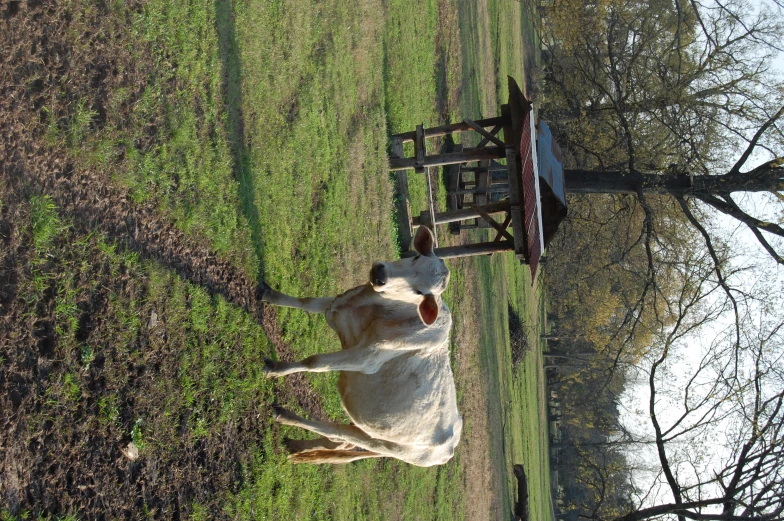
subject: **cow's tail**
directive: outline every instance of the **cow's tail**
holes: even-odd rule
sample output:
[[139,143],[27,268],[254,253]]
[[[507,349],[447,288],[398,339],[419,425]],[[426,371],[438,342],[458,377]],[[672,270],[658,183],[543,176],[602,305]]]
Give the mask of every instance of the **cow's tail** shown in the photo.
[[316,449],[293,453],[288,456],[289,461],[296,463],[323,464],[342,464],[368,458],[384,457],[380,454],[369,451],[341,450],[331,449]]

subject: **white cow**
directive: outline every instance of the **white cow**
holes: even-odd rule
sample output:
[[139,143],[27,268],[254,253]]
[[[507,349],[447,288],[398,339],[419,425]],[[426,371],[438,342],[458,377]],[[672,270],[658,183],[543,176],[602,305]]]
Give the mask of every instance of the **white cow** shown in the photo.
[[276,407],[276,420],[281,423],[301,427],[323,436],[317,440],[289,442],[290,460],[297,462],[322,463],[342,463],[370,457],[393,457],[418,466],[440,465],[451,459],[462,432],[462,420],[457,410],[455,386],[449,360],[448,340],[452,315],[440,296],[449,282],[449,269],[433,252],[433,238],[428,228],[420,227],[413,243],[418,255],[392,262],[374,264],[370,273],[370,282],[336,297],[299,299],[265,288],[261,299],[275,305],[299,308],[307,311],[325,313],[327,322],[338,334],[342,345],[342,351],[311,356],[300,362],[267,362],[266,373],[271,377],[303,371],[340,371],[338,389],[344,407],[353,425],[308,420]]

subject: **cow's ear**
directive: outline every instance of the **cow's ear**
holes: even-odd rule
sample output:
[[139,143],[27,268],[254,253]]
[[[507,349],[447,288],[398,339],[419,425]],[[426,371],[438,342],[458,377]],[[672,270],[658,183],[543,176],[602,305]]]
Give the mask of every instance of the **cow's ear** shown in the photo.
[[419,226],[414,241],[414,247],[417,252],[422,255],[428,256],[433,254],[434,240],[431,231],[425,226]]
[[424,297],[418,308],[420,316],[425,325],[432,325],[438,317],[440,307],[435,297],[431,293],[423,296]]

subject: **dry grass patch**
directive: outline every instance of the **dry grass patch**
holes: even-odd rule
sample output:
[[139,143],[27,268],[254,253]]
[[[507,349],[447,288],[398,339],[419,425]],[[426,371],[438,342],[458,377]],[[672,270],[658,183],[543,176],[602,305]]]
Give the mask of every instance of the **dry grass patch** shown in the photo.
[[[458,406],[464,421],[464,429],[462,438],[457,450],[457,456],[461,462],[463,469],[464,497],[469,498],[466,502],[466,519],[475,520],[491,519],[491,514],[496,498],[494,493],[492,465],[488,432],[488,399],[486,379],[482,375],[479,351],[480,347],[480,338],[479,325],[476,320],[478,316],[478,289],[472,280],[468,280],[455,289],[455,300],[459,299],[461,311],[454,333],[454,341],[457,346],[454,366],[455,380],[461,396]],[[466,271],[471,260],[460,259],[453,262],[454,269]]]
[[354,36],[352,53],[354,60],[354,65],[358,78],[357,88],[358,94],[358,105],[363,108],[373,101],[371,96],[376,93],[377,77],[380,73],[378,63],[383,59],[379,54],[382,50],[379,44],[383,34],[383,9],[378,0],[358,0],[357,7],[362,23],[357,29]]
[[439,94],[437,101],[440,111],[440,116],[443,120],[451,121],[459,109],[463,90],[462,76],[464,67],[462,45],[462,38],[458,12],[458,6],[456,0],[438,0],[437,7],[438,31],[436,35],[436,47],[439,58],[437,65],[441,78],[438,86]]
[[475,6],[477,30],[479,35],[477,41],[478,45],[476,50],[477,54],[477,81],[481,104],[482,115],[495,113],[498,105],[497,100],[496,73],[497,59],[494,55],[492,45],[491,20],[488,5],[488,0],[477,0]]

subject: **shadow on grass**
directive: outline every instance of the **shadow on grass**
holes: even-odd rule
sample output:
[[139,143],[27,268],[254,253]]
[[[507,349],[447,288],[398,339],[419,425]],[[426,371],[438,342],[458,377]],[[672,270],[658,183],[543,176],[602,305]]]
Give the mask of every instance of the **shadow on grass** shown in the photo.
[[215,0],[215,23],[219,47],[219,54],[223,67],[222,93],[227,114],[228,135],[233,158],[233,174],[238,183],[238,195],[243,213],[248,221],[250,227],[252,240],[260,268],[259,279],[263,281],[264,261],[262,253],[262,228],[259,217],[259,213],[255,203],[256,190],[251,170],[250,157],[245,133],[242,109],[242,67],[236,35],[233,7],[231,0]]

